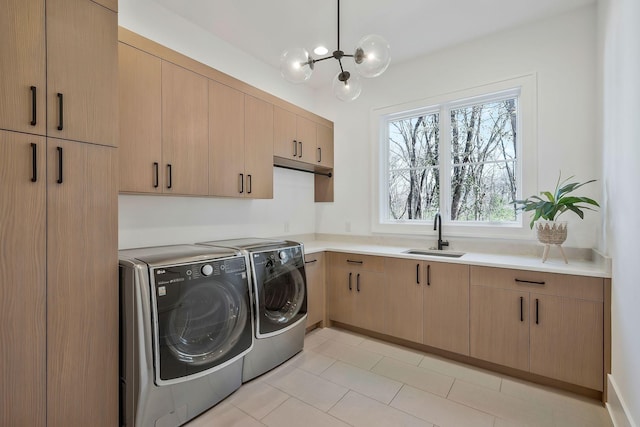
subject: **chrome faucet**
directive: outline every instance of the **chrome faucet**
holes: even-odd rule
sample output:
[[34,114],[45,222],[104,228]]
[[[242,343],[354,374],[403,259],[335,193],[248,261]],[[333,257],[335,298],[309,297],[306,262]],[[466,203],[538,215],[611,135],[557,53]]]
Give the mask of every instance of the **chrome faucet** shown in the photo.
[[442,251],[444,246],[449,246],[449,242],[447,241],[443,241],[442,238],[442,230],[441,215],[438,211],[435,216],[434,221],[434,226],[433,230],[438,230],[438,240],[437,249]]

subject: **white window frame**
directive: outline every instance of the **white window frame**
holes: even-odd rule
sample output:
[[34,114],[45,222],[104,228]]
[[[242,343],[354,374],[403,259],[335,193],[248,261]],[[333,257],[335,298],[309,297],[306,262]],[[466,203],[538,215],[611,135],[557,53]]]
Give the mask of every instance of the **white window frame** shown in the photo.
[[[372,233],[424,235],[434,234],[432,220],[389,220],[387,196],[389,186],[388,161],[388,121],[436,112],[440,114],[439,166],[443,172],[442,165],[447,165],[445,170],[451,169],[450,137],[450,109],[518,97],[518,105],[517,172],[519,180],[518,199],[524,194],[535,194],[537,178],[537,76],[533,74],[522,76],[412,102],[371,110],[371,133],[376,149],[372,150],[372,192]],[[488,222],[450,221],[450,198],[451,176],[446,173],[440,173],[440,207],[446,236],[505,238],[509,239],[530,237],[530,231],[520,213],[514,222]]]

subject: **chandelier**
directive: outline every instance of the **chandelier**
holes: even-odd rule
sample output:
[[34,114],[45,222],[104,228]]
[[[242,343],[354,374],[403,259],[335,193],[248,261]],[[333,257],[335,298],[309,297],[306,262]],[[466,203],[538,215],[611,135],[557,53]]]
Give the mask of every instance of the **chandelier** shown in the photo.
[[[328,56],[317,59],[313,58],[305,48],[296,48],[285,50],[282,54],[280,60],[282,76],[291,83],[301,83],[307,81],[311,76],[316,63],[332,58],[338,61],[339,71],[333,81],[332,89],[336,97],[343,101],[353,101],[361,94],[362,84],[358,75],[367,78],[372,78],[381,75],[387,68],[390,62],[390,48],[388,42],[383,38],[377,35],[367,35],[360,39],[353,54],[345,54],[340,48],[340,0],[337,0],[337,48]],[[359,74],[354,74],[344,69],[343,58],[353,58],[355,70]]]

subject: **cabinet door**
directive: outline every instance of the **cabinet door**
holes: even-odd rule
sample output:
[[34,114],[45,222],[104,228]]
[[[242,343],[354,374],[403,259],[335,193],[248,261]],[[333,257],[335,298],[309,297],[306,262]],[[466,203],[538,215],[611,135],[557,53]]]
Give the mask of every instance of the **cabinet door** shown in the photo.
[[469,266],[465,265],[431,262],[425,263],[424,310],[424,344],[460,354],[469,355]]
[[316,142],[317,138],[316,131],[316,124],[312,121],[303,117],[297,116],[296,119],[296,135],[298,143],[298,153],[297,160],[306,163],[315,164],[316,148]]
[[319,323],[322,328],[325,316],[325,282],[324,257],[323,253],[305,255],[305,270],[307,282],[307,320],[306,325],[309,327]]
[[385,263],[385,270],[386,280],[384,293],[386,301],[385,309],[386,327],[383,333],[396,337],[415,342],[422,342],[423,332],[423,306],[424,266],[422,261],[393,258],[386,258]]
[[244,93],[214,81],[209,80],[209,194],[216,196],[241,197],[245,194],[242,181],[244,173],[245,149],[245,121],[244,117],[245,105],[245,98]]
[[4,0],[2,4],[2,12],[0,18],[0,64],[0,128],[43,135],[46,133],[45,116],[46,77],[45,72],[45,7],[44,0],[25,1],[21,0]]
[[529,327],[528,294],[519,291],[471,285],[470,290],[470,356],[510,367],[527,371],[529,370]]
[[166,61],[162,61],[162,139],[163,167],[165,171],[164,193],[191,195],[208,195],[208,143],[208,100],[208,80],[202,76]]
[[356,292],[355,287],[355,274],[351,271],[341,268],[329,268],[328,275],[328,301],[327,305],[328,315],[328,319],[347,324],[353,324],[355,304],[354,292]]
[[297,159],[298,153],[298,146],[296,134],[296,114],[278,107],[274,107],[274,151],[273,155],[284,158]]
[[119,109],[120,125],[119,158],[120,192],[161,193],[165,169],[162,165],[161,112],[161,63],[160,59],[123,43],[119,43]]
[[48,95],[47,134],[53,137],[106,145],[117,146],[118,132],[118,100],[117,83],[118,79],[117,14],[108,9],[88,0],[47,0],[46,26],[47,30],[47,79]]
[[334,159],[333,130],[325,126],[317,124],[317,145],[315,163],[323,167],[333,168],[334,164],[333,157]]
[[0,426],[44,426],[46,419],[46,338],[45,230],[46,218],[45,212],[46,170],[45,157],[46,149],[45,138],[0,130],[0,343]]
[[245,185],[246,197],[260,199],[273,199],[273,105],[248,95],[245,95]]
[[597,390],[603,390],[603,302],[583,300],[546,295],[531,294],[530,306],[531,320],[531,372]]
[[370,271],[353,271],[353,281],[355,305],[352,325],[376,332],[384,332],[385,328],[385,305],[386,303],[384,290],[385,286],[385,278],[384,274]]
[[47,426],[113,426],[118,424],[118,303],[117,216],[117,152],[115,148],[50,139],[47,143],[48,156],[47,237]]

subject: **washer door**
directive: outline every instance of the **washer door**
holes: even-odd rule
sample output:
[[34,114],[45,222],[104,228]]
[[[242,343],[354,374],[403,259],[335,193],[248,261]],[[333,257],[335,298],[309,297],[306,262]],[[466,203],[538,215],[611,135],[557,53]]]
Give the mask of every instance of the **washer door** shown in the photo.
[[[212,372],[240,358],[249,351],[253,344],[250,297],[246,266],[244,256],[207,263],[172,266],[157,268],[153,271],[155,280],[152,285],[155,321],[154,346],[155,350],[156,384],[161,385],[183,381]],[[208,275],[201,273],[206,265]]]
[[257,338],[260,338],[276,334],[294,325],[306,315],[306,278],[304,268],[304,261],[302,257],[295,254],[294,247],[278,251],[253,254],[255,274],[255,284],[258,302]]
[[231,285],[218,282],[208,283],[204,282],[190,287],[176,303],[175,309],[171,311],[166,325],[165,336],[167,346],[177,359],[183,362],[195,365],[207,364],[215,361],[225,355],[237,342],[241,335],[248,318],[248,308],[244,300]]

